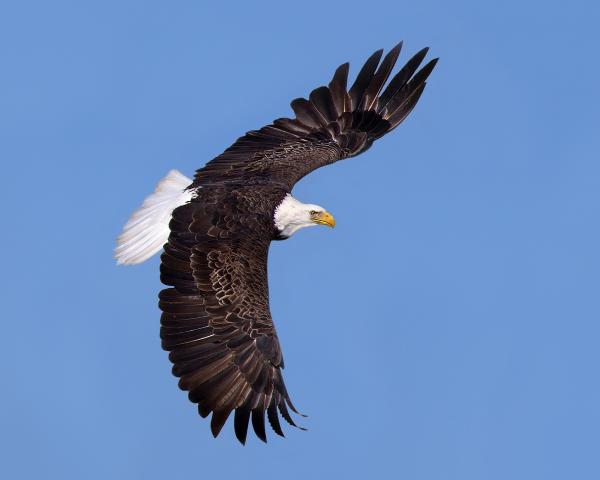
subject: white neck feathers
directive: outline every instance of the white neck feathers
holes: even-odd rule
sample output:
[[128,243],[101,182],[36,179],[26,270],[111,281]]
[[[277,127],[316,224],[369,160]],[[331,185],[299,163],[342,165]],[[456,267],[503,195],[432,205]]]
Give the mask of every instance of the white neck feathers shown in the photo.
[[293,197],[288,193],[281,203],[276,207],[274,215],[274,224],[279,231],[282,237],[289,237],[302,228],[317,225],[311,221],[308,212],[312,209],[316,209],[321,207],[303,203]]

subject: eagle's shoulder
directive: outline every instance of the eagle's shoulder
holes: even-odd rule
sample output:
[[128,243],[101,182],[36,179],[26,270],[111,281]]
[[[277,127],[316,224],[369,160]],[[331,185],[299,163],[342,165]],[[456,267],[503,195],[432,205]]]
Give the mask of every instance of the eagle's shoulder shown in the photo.
[[229,239],[249,234],[271,240],[276,234],[274,220],[275,210],[289,193],[283,186],[266,183],[245,184],[239,183],[224,184],[203,186],[194,189],[193,196],[189,202],[176,208],[173,212],[170,228],[172,234],[189,236],[195,242],[213,239]]

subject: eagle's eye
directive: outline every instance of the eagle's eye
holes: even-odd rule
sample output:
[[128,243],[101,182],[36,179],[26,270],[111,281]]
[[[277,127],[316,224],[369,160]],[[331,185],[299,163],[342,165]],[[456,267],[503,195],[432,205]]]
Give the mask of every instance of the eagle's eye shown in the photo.
[[312,210],[309,212],[311,216],[313,216],[317,214],[318,212],[316,210]]

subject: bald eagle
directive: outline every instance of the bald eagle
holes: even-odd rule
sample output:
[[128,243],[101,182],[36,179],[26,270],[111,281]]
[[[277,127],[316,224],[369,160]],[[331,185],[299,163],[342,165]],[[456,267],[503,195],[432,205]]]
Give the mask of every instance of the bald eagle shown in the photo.
[[386,83],[400,54],[401,42],[382,59],[383,50],[378,50],[368,58],[351,87],[347,88],[348,62],[337,68],[330,83],[312,90],[308,99],[299,98],[290,102],[296,118],[280,118],[260,129],[248,132],[225,151],[196,172],[193,181],[176,171],[171,171],[131,217],[118,238],[115,254],[118,264],[138,264],[162,250],[160,270],[162,283],[169,286],[159,293],[159,306],[162,311],[160,334],[163,348],[168,351],[180,388],[186,391],[203,418],[212,413],[210,426],[215,438],[233,411],[235,436],[244,445],[250,421],[258,438],[266,442],[265,414],[274,432],[283,437],[279,416],[295,427],[290,411],[297,413],[282,378],[283,356],[270,311],[267,280],[267,257],[271,241],[287,239],[302,228],[319,225],[335,227],[334,217],[319,205],[302,203],[291,195],[295,183],[315,169],[363,153],[378,139],[398,126],[415,107],[438,59],[434,59],[419,69],[429,49],[419,51]]

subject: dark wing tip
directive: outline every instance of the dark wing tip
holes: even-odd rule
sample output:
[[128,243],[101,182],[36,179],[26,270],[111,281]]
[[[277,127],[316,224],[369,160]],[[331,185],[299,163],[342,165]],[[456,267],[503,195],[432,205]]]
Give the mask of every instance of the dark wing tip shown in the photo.
[[368,87],[379,64],[383,53],[383,49],[379,49],[372,54],[363,65],[351,87],[348,92],[350,96],[352,109],[356,109],[359,105],[365,91]]
[[277,406],[274,400],[267,410],[267,417],[272,428],[276,434],[282,437],[285,437],[283,430],[282,430],[277,411]]
[[401,41],[398,43],[391,49],[390,50],[387,55],[393,57],[397,58],[399,55],[402,49],[403,45],[403,41]]
[[214,411],[211,420],[210,429],[211,427],[211,432],[214,438],[218,436],[229,416],[232,410],[226,408],[226,409]]
[[424,47],[415,54],[415,58],[416,57],[424,58],[426,56],[430,49],[430,47]]
[[206,405],[199,403],[198,405],[198,409],[199,415],[203,418],[207,418],[211,411]]
[[251,412],[249,408],[245,407],[241,407],[236,409],[234,417],[234,427],[235,435],[242,445],[245,445],[246,441]]
[[415,75],[411,81],[416,84],[423,82],[427,79],[437,64],[440,58],[434,58],[422,67]]
[[252,411],[252,423],[256,436],[264,442],[267,443],[267,439],[266,434],[264,418],[264,412],[261,408],[257,408]]
[[344,80],[344,86],[346,85],[346,81],[349,73],[349,69],[350,65],[349,62],[345,62],[337,68],[333,76],[332,81],[330,84],[334,82],[334,80]]

